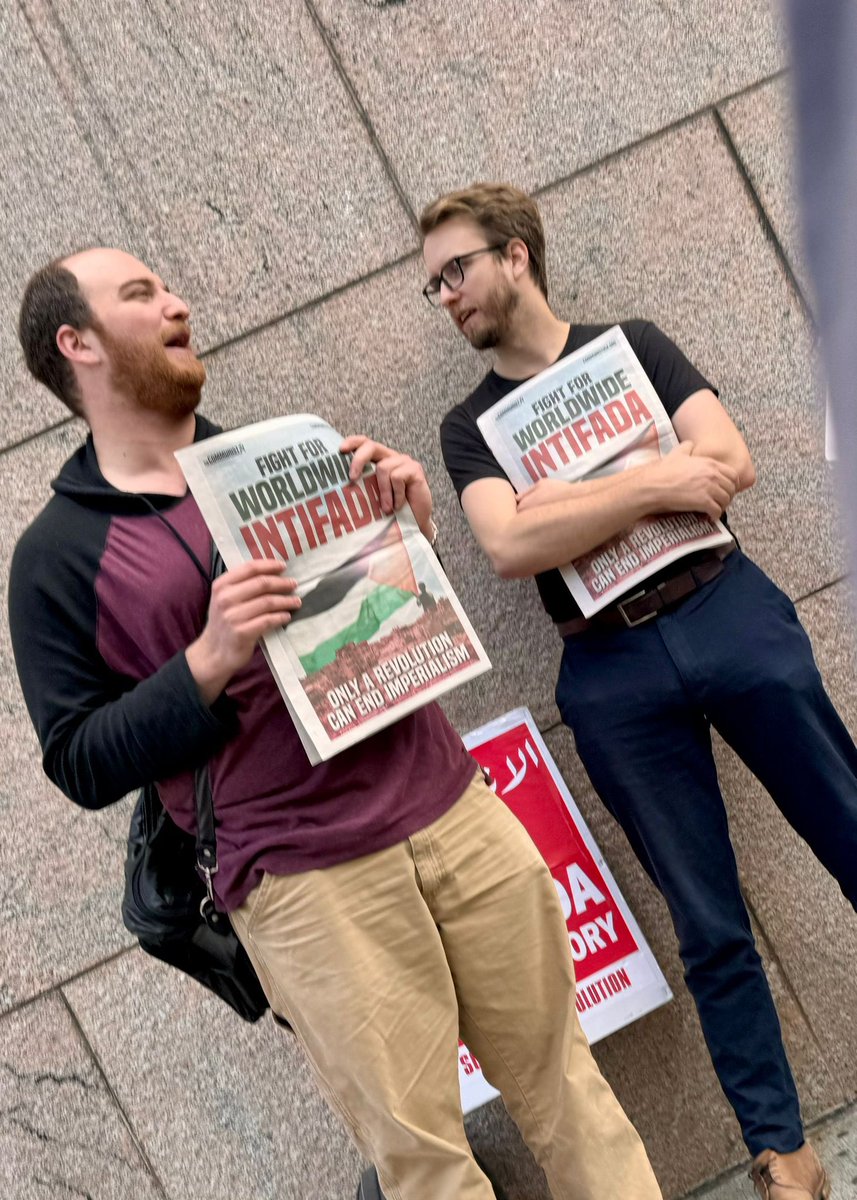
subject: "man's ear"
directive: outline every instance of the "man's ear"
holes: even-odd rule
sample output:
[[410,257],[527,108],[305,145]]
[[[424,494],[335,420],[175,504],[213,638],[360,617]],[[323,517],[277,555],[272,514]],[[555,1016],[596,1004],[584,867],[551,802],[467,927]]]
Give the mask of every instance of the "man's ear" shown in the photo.
[[72,362],[90,365],[99,362],[101,357],[100,346],[93,331],[88,329],[78,330],[68,324],[63,324],[56,332],[56,344],[61,354]]
[[528,271],[529,265],[529,252],[525,242],[519,238],[512,238],[508,244],[507,249],[512,264],[513,274],[516,279],[521,277]]

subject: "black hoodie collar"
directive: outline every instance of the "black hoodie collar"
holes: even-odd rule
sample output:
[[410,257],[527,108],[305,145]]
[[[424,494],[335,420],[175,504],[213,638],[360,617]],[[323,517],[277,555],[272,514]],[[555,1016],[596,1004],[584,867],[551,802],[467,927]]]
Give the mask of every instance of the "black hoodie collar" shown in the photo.
[[[103,509],[116,514],[151,512],[153,508],[160,510],[169,509],[181,501],[182,497],[127,492],[117,489],[104,478],[98,463],[91,432],[85,442],[65,464],[51,486],[56,493],[70,498],[89,507]],[[195,414],[194,444],[221,432],[220,428],[199,414]]]

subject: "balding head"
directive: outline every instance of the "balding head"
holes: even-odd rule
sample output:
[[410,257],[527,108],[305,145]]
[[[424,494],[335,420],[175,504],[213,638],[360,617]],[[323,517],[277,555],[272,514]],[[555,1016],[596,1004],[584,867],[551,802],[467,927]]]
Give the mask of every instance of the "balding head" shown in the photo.
[[89,247],[58,260],[60,265],[76,277],[81,292],[97,317],[99,310],[114,299],[122,285],[135,278],[145,278],[160,282],[151,270],[136,257],[120,249],[104,247]]
[[189,310],[181,298],[173,294],[149,267],[125,251],[97,246],[56,260],[35,274],[28,284],[21,310],[20,337],[29,369],[75,412],[85,416],[91,425],[94,418],[93,402],[102,410],[105,404],[125,403],[179,416],[197,405],[206,370],[190,346]]

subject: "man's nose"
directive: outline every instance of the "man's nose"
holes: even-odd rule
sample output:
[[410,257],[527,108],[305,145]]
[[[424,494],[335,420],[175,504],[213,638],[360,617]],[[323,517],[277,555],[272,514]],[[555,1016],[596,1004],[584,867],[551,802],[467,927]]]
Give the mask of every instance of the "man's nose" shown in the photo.
[[184,320],[188,319],[190,314],[189,305],[179,296],[172,293],[167,293],[166,297],[165,312],[167,316]]
[[439,294],[440,304],[445,307],[448,307],[459,298],[461,284],[454,287],[450,285],[443,279],[440,282]]

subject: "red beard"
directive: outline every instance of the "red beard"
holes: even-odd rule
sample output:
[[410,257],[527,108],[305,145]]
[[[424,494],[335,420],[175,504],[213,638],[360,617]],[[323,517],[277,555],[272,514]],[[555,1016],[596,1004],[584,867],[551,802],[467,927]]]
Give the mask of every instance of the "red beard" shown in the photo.
[[199,404],[206,373],[203,363],[189,349],[172,353],[162,343],[122,341],[114,338],[103,328],[99,335],[109,353],[112,385],[119,392],[135,402],[140,408],[178,419],[192,413]]

